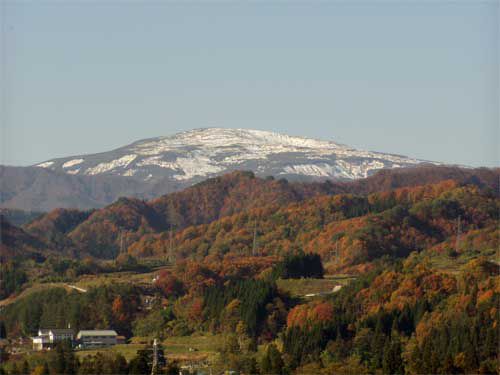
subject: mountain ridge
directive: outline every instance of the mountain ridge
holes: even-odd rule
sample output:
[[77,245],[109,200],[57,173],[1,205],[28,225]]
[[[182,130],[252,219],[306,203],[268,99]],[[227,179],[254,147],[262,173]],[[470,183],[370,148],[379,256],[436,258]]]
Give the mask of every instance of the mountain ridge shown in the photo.
[[166,233],[172,230],[177,231],[190,227],[209,224],[215,221],[265,207],[281,207],[298,205],[315,198],[321,199],[338,195],[365,197],[371,194],[382,194],[401,188],[405,189],[430,184],[442,184],[452,180],[455,185],[472,185],[488,194],[498,197],[498,179],[500,171],[479,170],[473,175],[471,171],[441,167],[427,168],[422,167],[413,169],[385,171],[364,180],[334,183],[329,181],[309,183],[289,182],[285,180],[257,178],[252,172],[235,172],[210,179],[178,192],[171,193],[155,199],[145,201],[135,198],[121,198],[106,207],[93,211],[81,212],[65,209],[57,209],[35,219],[22,227],[30,234],[46,240],[57,248],[74,248],[71,243],[78,244],[83,252],[89,252],[98,257],[115,256],[119,252],[122,241],[125,246],[139,240],[142,235],[148,233]]
[[77,155],[53,159],[37,164],[36,166],[75,175],[107,175],[122,176],[146,181],[166,178],[171,181],[194,183],[206,178],[236,170],[251,170],[260,176],[271,175],[276,176],[318,179],[324,178],[348,180],[367,177],[380,169],[414,166],[424,163],[436,163],[393,154],[358,150],[337,142],[295,136],[260,130],[219,128],[199,128],[170,135],[143,139],[110,151],[95,154]]

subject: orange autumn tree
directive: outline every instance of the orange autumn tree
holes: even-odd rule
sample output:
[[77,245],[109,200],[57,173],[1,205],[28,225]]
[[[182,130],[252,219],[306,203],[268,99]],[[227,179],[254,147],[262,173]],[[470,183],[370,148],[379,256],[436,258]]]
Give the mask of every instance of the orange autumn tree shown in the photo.
[[290,328],[295,326],[302,327],[329,322],[333,320],[334,314],[333,306],[328,302],[322,302],[316,301],[306,304],[302,304],[295,307],[290,311],[287,317],[287,327]]

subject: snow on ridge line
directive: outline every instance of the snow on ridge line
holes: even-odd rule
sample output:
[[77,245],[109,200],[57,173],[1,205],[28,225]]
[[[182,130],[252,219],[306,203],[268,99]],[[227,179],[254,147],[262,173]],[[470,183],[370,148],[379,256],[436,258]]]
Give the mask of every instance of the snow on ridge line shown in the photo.
[[172,176],[175,180],[186,180],[198,176],[205,176],[223,171],[225,167],[215,164],[210,157],[198,152],[193,152],[184,157],[178,157],[173,161],[169,161],[161,160],[161,156],[153,156],[145,158],[135,164],[137,167],[148,166],[157,166],[162,168],[174,170],[178,173]]
[[196,176],[205,176],[216,173],[221,172],[225,170],[225,168],[212,163],[210,159],[206,157],[202,156],[194,156],[196,157],[177,158],[176,163],[184,174],[177,174],[172,177],[178,180],[187,180],[192,178]]
[[[372,151],[358,150],[345,145],[329,141],[283,134],[262,130],[217,128],[203,128],[181,132],[169,136],[145,139],[121,148],[118,157],[115,150],[100,155],[93,160],[86,157],[82,160],[77,156],[67,158],[63,165],[59,160],[48,161],[37,165],[45,168],[58,169],[69,174],[95,175],[109,173],[124,176],[145,176],[153,170],[160,176],[166,176],[175,180],[189,180],[197,176],[208,177],[235,168],[240,168],[247,163],[247,167],[263,173],[270,167],[279,174],[296,174],[317,177],[339,177],[351,179],[367,177],[372,171],[384,168],[392,168],[418,164],[424,161],[402,156]],[[82,167],[84,160],[88,165]]]
[[121,157],[121,158],[108,162],[101,163],[94,167],[88,168],[85,172],[85,174],[90,175],[94,175],[110,171],[118,167],[126,167],[133,161],[138,157],[134,154],[130,154]]
[[164,137],[160,137],[156,139],[148,139],[141,143],[135,144],[132,150],[136,153],[142,155],[157,155],[163,152],[174,151],[187,146],[192,146],[207,150],[218,147],[237,146],[244,148],[247,147],[264,147],[271,150],[275,148],[277,153],[282,151],[294,152],[306,149],[321,149],[330,151],[346,149],[348,147],[333,142],[302,137],[289,136],[273,132],[258,130],[214,128],[206,128],[187,131]]
[[47,161],[49,162],[45,162],[35,165],[38,167],[44,168],[48,168],[54,164],[54,162],[52,161]]
[[[333,165],[328,163],[314,164],[307,164],[289,165],[285,166],[280,174],[296,174],[320,177],[343,177],[353,179],[368,177],[369,171],[382,169],[387,166],[383,162],[376,160],[365,160],[360,164],[351,164],[343,160],[336,160]],[[399,165],[394,165],[394,167],[399,167]]]
[[74,159],[69,161],[68,161],[63,164],[62,167],[63,168],[67,168],[80,164],[85,160],[83,159]]
[[334,168],[332,165],[325,163],[321,164],[309,164],[289,165],[285,166],[283,170],[280,174],[297,174],[313,176],[322,177],[330,177],[334,175]]

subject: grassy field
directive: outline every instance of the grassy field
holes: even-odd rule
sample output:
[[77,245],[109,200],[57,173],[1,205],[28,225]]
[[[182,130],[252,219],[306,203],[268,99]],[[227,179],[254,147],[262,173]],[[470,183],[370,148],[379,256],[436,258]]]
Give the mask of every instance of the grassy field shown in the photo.
[[333,288],[338,285],[344,286],[352,280],[355,279],[351,276],[347,275],[329,275],[322,279],[278,279],[277,282],[278,288],[283,291],[288,292],[293,297],[302,297],[308,294],[315,294],[332,292]]
[[192,336],[188,336],[170,337],[166,339],[162,342],[165,351],[171,353],[183,353],[190,352],[190,348],[200,352],[216,352],[218,348],[222,347],[223,341],[223,335],[194,335]]
[[[170,337],[162,341],[165,356],[171,360],[176,360],[180,362],[194,362],[208,360],[210,361],[216,354],[218,349],[223,341],[223,336],[219,335],[196,335],[192,336],[188,336]],[[129,361],[135,356],[138,350],[146,348],[147,344],[152,339],[136,337],[132,339],[130,344],[116,345],[111,347],[94,350],[80,350],[75,353],[80,359],[88,355],[94,355],[99,352],[111,352],[120,353]]]
[[81,359],[88,355],[94,355],[100,352],[110,352],[121,353],[129,362],[136,355],[137,351],[146,347],[146,345],[142,344],[122,344],[116,345],[111,347],[94,350],[79,350],[75,352],[78,358]]
[[145,285],[143,286],[151,285],[153,279],[162,269],[171,269],[172,266],[168,265],[166,266],[156,267],[154,271],[142,273],[130,272],[131,271],[117,272],[97,275],[84,275],[72,284],[83,288],[87,288],[108,283],[133,283],[137,285]]
[[131,283],[142,286],[152,286],[152,280],[162,269],[171,269],[173,265],[163,265],[155,266],[154,262],[151,263],[153,270],[150,272],[140,273],[128,271],[121,272],[105,273],[97,275],[83,275],[72,281],[64,282],[49,282],[37,281],[35,280],[25,286],[22,292],[0,301],[0,307],[8,305],[35,292],[58,287],[63,287],[69,291],[74,290],[68,286],[71,285],[85,289],[105,284],[118,283]]
[[68,289],[64,283],[59,283],[51,282],[49,283],[34,283],[26,288],[19,294],[10,296],[10,297],[0,301],[0,307],[8,305],[15,302],[17,300],[28,296],[33,293],[48,289],[59,287],[63,287]]
[[466,264],[472,260],[478,258],[483,257],[493,262],[497,262],[499,261],[497,252],[494,248],[490,250],[484,250],[480,252],[475,252],[471,251],[469,252],[463,253],[456,257],[451,257],[446,254],[430,253],[428,256],[429,261],[432,268],[439,270],[443,272],[454,273],[459,273]]

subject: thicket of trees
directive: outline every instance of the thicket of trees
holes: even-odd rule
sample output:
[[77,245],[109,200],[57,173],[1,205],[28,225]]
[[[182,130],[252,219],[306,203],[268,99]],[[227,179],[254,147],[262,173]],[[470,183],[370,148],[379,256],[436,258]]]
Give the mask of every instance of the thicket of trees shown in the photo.
[[281,262],[276,265],[273,271],[273,276],[276,278],[290,279],[303,278],[323,278],[324,272],[321,257],[317,254],[311,254],[313,253],[305,254],[302,250],[297,253],[287,254]]
[[[323,314],[313,313],[320,304],[299,305],[289,312],[288,327],[282,336],[285,352],[292,368],[305,368],[313,363],[319,364],[317,371],[341,371],[346,366],[353,367],[362,372],[380,372],[393,374],[464,373],[496,373],[499,334],[498,329],[498,306],[500,302],[500,294],[492,289],[498,274],[494,270],[487,271],[483,264],[471,264],[469,270],[462,275],[462,286],[451,282],[454,278],[441,277],[439,273],[426,269],[421,265],[413,269],[414,263],[409,262],[404,265],[396,262],[391,270],[387,265],[360,279],[330,298],[329,304],[331,313],[325,313],[326,309],[322,307]],[[413,280],[420,280],[416,286],[412,287]]]
[[246,331],[250,336],[256,336],[259,332],[266,314],[266,305],[272,302],[277,295],[276,285],[274,283],[262,280],[250,280],[231,280],[227,283],[223,285],[214,285],[206,290],[204,296],[204,312],[206,319],[211,320],[218,325],[223,324],[227,326],[231,319],[236,325],[240,320],[245,325]]
[[34,293],[10,305],[2,311],[2,319],[11,335],[21,334],[27,336],[32,336],[41,328],[56,328],[67,327],[69,323],[75,330],[100,328],[105,329],[113,328],[123,335],[130,336],[133,320],[140,304],[140,292],[138,288],[132,285],[124,284],[112,284],[89,289],[86,294],[75,291],[68,292],[63,288],[53,288]]
[[19,292],[24,283],[27,281],[27,277],[26,273],[21,266],[19,262],[10,260],[12,261],[3,262],[0,265],[0,299],[6,298],[13,293]]

